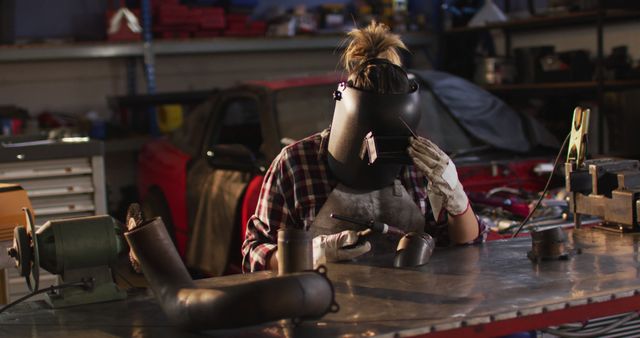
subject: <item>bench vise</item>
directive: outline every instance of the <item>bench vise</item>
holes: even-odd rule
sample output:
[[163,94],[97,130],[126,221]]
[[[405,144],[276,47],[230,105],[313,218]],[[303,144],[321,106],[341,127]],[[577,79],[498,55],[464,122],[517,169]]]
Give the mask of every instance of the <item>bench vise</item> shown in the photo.
[[588,159],[579,167],[573,162],[566,162],[565,167],[566,188],[570,198],[569,208],[574,214],[577,228],[579,224],[579,214],[587,214],[602,218],[607,226],[623,232],[640,230],[638,223],[638,210],[640,206],[640,162],[636,160],[614,159]]
[[580,227],[580,214],[586,214],[603,218],[605,228],[625,232],[640,230],[638,223],[638,214],[640,191],[640,162],[636,160],[604,158],[586,160],[586,149],[590,110],[576,107],[573,116],[567,159],[565,166],[565,183],[569,198],[569,206],[574,215],[574,219],[576,228]]

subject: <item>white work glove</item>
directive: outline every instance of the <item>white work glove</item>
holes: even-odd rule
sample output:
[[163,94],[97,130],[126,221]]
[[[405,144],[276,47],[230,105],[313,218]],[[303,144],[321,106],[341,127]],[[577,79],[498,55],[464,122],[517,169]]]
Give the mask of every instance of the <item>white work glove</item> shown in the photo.
[[334,262],[353,259],[366,253],[371,250],[371,244],[367,241],[354,247],[346,249],[343,247],[353,245],[358,241],[359,235],[356,231],[350,230],[346,230],[338,233],[327,235],[320,235],[313,238],[313,254],[314,268],[327,262]]
[[459,215],[465,212],[469,205],[469,200],[459,180],[455,166],[449,157],[434,143],[422,137],[414,138],[410,138],[410,145],[408,152],[415,165],[428,179],[428,197],[436,220],[438,219],[443,208],[453,215]]

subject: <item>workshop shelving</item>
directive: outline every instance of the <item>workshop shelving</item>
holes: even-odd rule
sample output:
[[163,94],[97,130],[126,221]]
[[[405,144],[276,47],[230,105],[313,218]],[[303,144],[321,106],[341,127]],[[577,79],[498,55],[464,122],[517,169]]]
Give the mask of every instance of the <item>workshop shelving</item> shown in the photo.
[[[510,95],[527,94],[562,95],[569,93],[576,94],[592,95],[598,90],[598,84],[596,81],[582,81],[578,82],[566,82],[544,83],[531,83],[511,84],[489,85],[484,86],[485,90],[498,94]],[[640,87],[640,80],[609,80],[604,82],[604,89],[607,91],[618,91]]]
[[[596,51],[594,81],[576,82],[533,83],[492,85],[484,86],[488,91],[500,95],[523,95],[554,96],[566,94],[577,95],[589,95],[594,98],[598,106],[602,107],[604,100],[604,93],[608,91],[618,91],[636,88],[640,88],[640,80],[606,80],[604,74],[604,26],[608,23],[637,21],[640,17],[640,10],[630,9],[610,9],[605,1],[599,0],[595,9],[585,11],[560,14],[538,15],[522,19],[513,19],[506,22],[493,23],[478,27],[457,27],[445,30],[443,36],[450,39],[460,35],[477,34],[493,30],[499,30],[503,32],[504,40],[505,56],[510,58],[512,50],[512,35],[520,32],[537,31],[556,31],[552,28],[583,26],[595,26],[596,40]],[[604,129],[606,112],[602,111],[598,116],[598,122],[596,126],[599,153],[604,151]],[[505,4],[507,13],[511,3],[507,0]]]
[[[290,38],[229,38],[225,37],[205,39],[173,40],[158,40],[153,42],[153,53],[157,56],[163,56],[197,54],[231,53],[248,52],[262,52],[334,49],[343,43],[344,35],[327,35],[325,36],[302,36]],[[19,45],[8,45],[0,46],[0,62],[42,61],[59,60],[90,59],[138,57],[144,56],[144,47],[142,43],[74,43]],[[403,35],[403,39],[408,46],[429,45],[432,39],[426,34],[420,33],[408,33]]]
[[[456,27],[445,31],[446,34],[458,34],[484,31],[494,29],[498,29],[508,31],[526,31],[534,29],[543,29],[567,26],[587,25],[597,23],[599,16],[599,10],[588,11],[562,14],[552,15],[535,16],[530,18],[512,20],[502,23],[494,23],[479,27]],[[605,22],[627,21],[636,19],[640,19],[640,12],[636,11],[617,10],[613,9],[611,10],[606,10],[602,13],[602,17]]]

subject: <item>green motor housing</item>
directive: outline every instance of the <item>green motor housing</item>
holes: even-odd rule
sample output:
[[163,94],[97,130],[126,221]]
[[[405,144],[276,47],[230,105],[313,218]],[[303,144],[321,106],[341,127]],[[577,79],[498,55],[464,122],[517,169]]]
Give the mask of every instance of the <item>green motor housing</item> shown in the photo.
[[84,217],[49,221],[36,231],[30,210],[25,209],[26,227],[16,227],[14,233],[14,246],[7,252],[16,259],[16,264],[31,291],[37,291],[39,286],[39,267],[61,277],[63,283],[90,281],[91,288],[71,287],[47,293],[47,299],[54,308],[124,299],[127,293],[119,289],[113,280],[111,267],[115,265],[119,254],[124,249],[122,237],[118,233],[121,224],[109,215]]
[[115,264],[119,253],[123,250],[123,244],[121,238],[117,235],[116,230],[119,226],[118,222],[110,216],[95,216],[49,221],[38,229],[36,238],[38,242],[40,261],[40,266],[51,273],[61,275],[64,280],[66,271],[99,266],[109,266]]

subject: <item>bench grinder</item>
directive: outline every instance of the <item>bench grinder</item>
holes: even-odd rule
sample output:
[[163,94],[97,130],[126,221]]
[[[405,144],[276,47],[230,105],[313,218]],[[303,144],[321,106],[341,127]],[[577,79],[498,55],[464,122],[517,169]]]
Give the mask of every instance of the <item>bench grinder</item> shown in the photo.
[[123,242],[116,230],[119,226],[119,222],[107,215],[75,218],[49,221],[36,231],[32,215],[29,209],[24,209],[26,225],[14,228],[14,246],[8,250],[8,254],[16,260],[16,265],[21,276],[25,277],[29,289],[33,292],[39,291],[39,267],[60,276],[64,284],[85,282],[90,287],[69,287],[47,293],[47,300],[54,308],[124,299],[127,293],[119,289],[113,281],[111,266],[116,262],[118,255],[123,249]]

